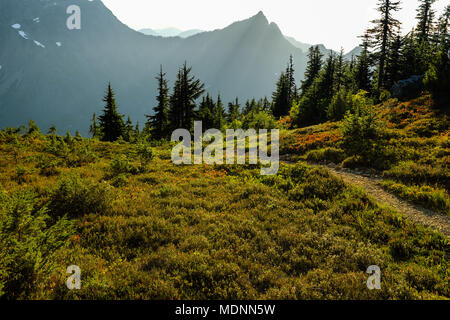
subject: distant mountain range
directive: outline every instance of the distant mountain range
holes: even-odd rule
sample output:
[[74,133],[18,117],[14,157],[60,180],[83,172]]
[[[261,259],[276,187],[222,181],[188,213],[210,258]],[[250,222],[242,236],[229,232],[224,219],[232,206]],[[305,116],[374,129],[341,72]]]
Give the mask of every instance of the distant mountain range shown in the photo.
[[[286,39],[292,44],[296,47],[302,50],[303,52],[308,53],[310,47],[313,46],[318,46],[321,53],[325,56],[326,56],[331,52],[337,54],[339,53],[335,51],[327,48],[322,44],[319,44],[313,45],[301,42],[292,37],[286,36]],[[360,55],[362,51],[362,47],[357,46],[349,52],[344,55],[344,59],[351,60],[352,56],[356,57]]]
[[[251,98],[270,97],[280,72],[285,68],[290,55],[294,56],[296,81],[303,79],[307,58],[305,52],[288,42],[275,23],[269,23],[262,12],[248,19],[234,23],[224,29],[200,33],[186,38],[153,36],[145,35],[129,28],[118,20],[101,1],[77,0],[0,0],[0,127],[22,125],[32,118],[45,130],[53,124],[61,131],[69,130],[87,133],[92,112],[100,113],[103,108],[102,96],[109,80],[115,90],[120,112],[141,123],[145,121],[145,114],[150,114],[156,102],[157,86],[155,76],[162,64],[172,87],[178,69],[186,60],[193,68],[193,74],[204,82],[208,91],[215,96],[220,92],[224,101],[230,101],[237,97],[242,101]],[[66,12],[68,5],[78,5],[81,9],[81,30],[67,30],[66,21],[69,16]]]
[[[166,37],[177,37],[186,38],[206,31],[203,30],[195,29],[184,31],[174,27],[159,29],[154,29],[148,28],[137,30],[140,32],[147,35]],[[318,46],[322,54],[326,56],[331,52],[337,54],[339,53],[331,49],[326,48],[324,44],[314,44],[316,45],[301,42],[292,37],[286,36],[285,37],[291,44],[300,49],[305,53],[308,53],[310,46]],[[346,59],[350,60],[353,55],[355,57],[361,54],[362,48],[358,46],[349,52],[344,55]]]
[[179,29],[175,28],[171,27],[173,28],[157,29],[151,29],[149,28],[137,30],[140,32],[146,35],[158,36],[165,37],[174,37],[179,36],[177,37],[185,38],[204,32],[203,30],[195,29],[183,31]]

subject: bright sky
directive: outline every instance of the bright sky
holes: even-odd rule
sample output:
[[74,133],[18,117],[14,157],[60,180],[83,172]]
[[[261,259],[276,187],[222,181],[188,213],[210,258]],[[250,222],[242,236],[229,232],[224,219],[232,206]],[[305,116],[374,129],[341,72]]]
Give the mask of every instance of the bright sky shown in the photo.
[[[235,21],[247,19],[262,10],[270,22],[275,22],[285,35],[294,37],[299,41],[312,44],[322,44],[331,49],[339,50],[342,45],[347,52],[359,44],[358,36],[362,34],[368,26],[368,22],[378,15],[374,9],[378,0],[214,0],[103,0],[104,4],[124,23],[134,29],[150,28],[157,29],[169,27],[174,27],[184,30],[193,29],[212,30],[225,27]],[[416,24],[415,17],[418,0],[402,0],[403,10],[395,15],[403,24],[403,32],[408,31]],[[433,5],[440,15],[443,11],[444,7],[448,4],[448,0],[439,0]]]

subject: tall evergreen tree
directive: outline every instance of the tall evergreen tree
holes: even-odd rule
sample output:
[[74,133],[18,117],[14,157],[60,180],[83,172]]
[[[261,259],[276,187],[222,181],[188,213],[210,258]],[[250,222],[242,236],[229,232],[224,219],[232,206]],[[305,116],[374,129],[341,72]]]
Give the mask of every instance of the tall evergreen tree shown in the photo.
[[389,44],[395,35],[395,31],[400,27],[400,22],[393,17],[393,13],[400,10],[400,1],[396,0],[379,0],[377,10],[380,14],[380,18],[372,21],[374,27],[368,30],[372,40],[372,45],[376,48],[375,56],[378,62],[378,66],[377,89],[379,90],[384,87],[385,71],[385,66],[388,56]]
[[423,74],[424,70],[424,66],[420,62],[418,46],[416,35],[414,29],[402,39],[403,43],[401,51],[401,59],[402,63],[401,70],[401,78],[406,79],[414,75]]
[[370,37],[368,33],[365,33],[362,37],[363,40],[361,45],[363,49],[359,57],[358,56],[355,68],[354,75],[357,89],[365,90],[365,91],[369,92],[371,88],[371,79],[372,75],[371,68],[371,61],[369,49],[370,47]]
[[273,94],[273,107],[272,111],[273,115],[277,118],[282,117],[288,115],[293,102],[296,97],[297,92],[294,75],[294,67],[292,55],[291,55],[285,72],[281,73],[278,81],[276,86],[276,90]]
[[346,67],[344,59],[344,51],[342,47],[341,49],[338,58],[336,59],[335,74],[335,91],[338,93],[344,84],[344,80],[345,68]]
[[309,47],[308,60],[305,73],[304,75],[304,79],[301,84],[301,95],[304,95],[318,75],[322,67],[322,61],[323,55],[322,55],[318,46],[314,47]]
[[235,102],[231,102],[228,104],[227,121],[230,123],[240,118],[240,106],[238,98],[236,98]]
[[297,99],[297,87],[295,81],[295,71],[294,66],[293,57],[291,54],[289,60],[286,72],[286,73],[288,84],[288,93],[290,102],[289,105],[289,109],[291,106],[291,104],[294,99]]
[[219,93],[217,100],[215,111],[215,123],[213,128],[219,129],[220,131],[225,124],[226,119],[226,115],[224,107],[221,99],[221,95]]
[[386,75],[385,82],[387,88],[391,88],[394,84],[396,82],[401,79],[401,55],[400,57],[402,46],[402,39],[399,33],[393,40],[389,47],[389,53],[386,65]]
[[52,136],[56,136],[57,131],[58,131],[55,125],[53,125],[49,128],[48,133],[48,134]]
[[211,97],[209,93],[207,93],[206,98],[204,95],[203,97],[199,107],[198,114],[198,119],[203,122],[202,123],[202,127],[204,131],[205,131],[211,128],[215,128],[216,120],[216,105]]
[[193,122],[195,114],[196,100],[204,93],[204,84],[189,73],[191,73],[192,67],[187,67],[186,61],[183,66],[179,71],[175,83],[173,93],[170,100],[170,109],[169,113],[171,122],[173,128],[184,128],[190,130],[193,128]]
[[168,127],[169,123],[168,119],[169,105],[169,91],[167,81],[165,78],[166,75],[163,71],[162,65],[160,67],[160,71],[156,78],[158,82],[158,86],[157,105],[154,109],[154,115],[146,115],[147,119],[146,127],[149,128],[152,135],[156,140],[159,140],[168,137]]
[[450,10],[450,6],[447,6],[441,18],[439,19],[438,34],[439,43],[435,49],[436,52],[432,58],[431,58],[425,75],[424,82],[426,88],[431,91],[438,104],[447,105],[450,103],[450,93],[448,88],[450,87],[450,59],[449,55],[450,49],[450,37],[448,28],[449,26]]
[[125,123],[124,131],[124,135],[123,137],[125,141],[130,142],[133,135],[133,124],[131,120],[130,116],[128,116],[127,120]]
[[273,101],[273,107],[272,111],[273,115],[277,118],[287,115],[290,109],[290,102],[289,91],[290,93],[288,75],[284,72],[282,72],[276,85],[276,91],[274,92],[272,97]]
[[90,127],[89,130],[89,132],[92,136],[92,138],[96,138],[99,134],[99,129],[96,115],[94,112],[93,114]]
[[123,119],[123,115],[119,114],[117,108],[116,104],[115,95],[112,88],[110,82],[108,85],[107,91],[103,99],[106,104],[102,114],[99,118],[99,126],[101,133],[101,141],[116,141],[120,137],[124,137],[125,128]]
[[433,3],[437,0],[419,0],[420,4],[417,10],[417,14],[416,18],[418,21],[417,28],[416,28],[418,39],[419,37],[420,42],[428,41],[432,31],[435,12],[432,8]]
[[321,99],[325,101],[322,102],[325,104],[329,103],[335,92],[335,82],[336,64],[336,60],[335,55],[331,50],[325,63],[324,67],[319,76],[318,81],[319,90]]

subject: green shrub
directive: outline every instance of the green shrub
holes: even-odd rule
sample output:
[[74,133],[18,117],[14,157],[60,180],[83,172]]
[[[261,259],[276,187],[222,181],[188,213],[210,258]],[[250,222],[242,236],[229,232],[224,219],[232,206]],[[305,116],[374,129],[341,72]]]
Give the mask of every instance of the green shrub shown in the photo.
[[419,164],[415,162],[410,161],[400,163],[396,166],[382,174],[387,178],[395,179],[404,183],[413,185],[416,184],[420,185],[424,184],[429,185],[438,185],[444,187],[448,192],[450,189],[450,171],[448,168],[435,166],[426,164]]
[[416,204],[424,206],[426,208],[446,214],[450,216],[450,198],[444,190],[435,188],[428,186],[406,186],[400,183],[396,183],[393,181],[384,181],[380,183],[384,188],[400,197],[410,201]]
[[337,121],[343,119],[347,111],[352,109],[352,96],[351,92],[344,90],[346,89],[342,89],[334,95],[332,99],[330,104],[327,109],[327,115],[328,119]]
[[354,169],[364,167],[366,163],[360,156],[352,156],[347,158],[342,162],[342,166],[345,168],[347,168]]
[[22,166],[18,166],[15,168],[15,172],[14,179],[17,183],[22,184],[28,182],[30,179],[30,175],[33,171],[30,169],[26,168]]
[[40,170],[39,174],[43,176],[49,177],[52,176],[56,176],[60,174],[60,170],[58,168],[58,161],[54,160],[45,159],[44,161],[40,162],[37,166]]
[[132,174],[134,175],[139,173],[139,169],[133,165],[129,162],[126,156],[122,155],[122,156],[114,158],[111,163],[109,172],[111,177],[115,177],[121,174]]
[[146,164],[152,160],[153,160],[154,156],[154,154],[153,149],[149,146],[145,144],[138,144],[135,149],[137,154],[140,158],[142,163],[145,164]]
[[306,155],[306,159],[309,161],[314,162],[332,162],[336,164],[338,164],[342,162],[345,158],[345,153],[342,149],[332,148],[324,148],[326,149],[313,150],[309,151]]
[[77,217],[86,214],[94,213],[105,214],[110,211],[112,196],[110,186],[105,183],[96,183],[84,180],[82,180],[77,174],[71,174],[61,179],[57,188],[51,193],[48,207],[53,216],[62,216],[66,215],[70,217]]
[[98,160],[98,156],[90,149],[89,145],[82,142],[77,142],[72,144],[71,149],[69,154],[66,158],[66,162],[68,167],[79,167],[87,164],[96,162]]
[[360,156],[360,161],[370,165],[375,165],[379,162],[385,142],[382,141],[383,135],[383,123],[377,119],[376,113],[373,107],[361,106],[353,113],[348,112],[341,127],[341,131],[343,135],[342,143],[342,147],[347,155],[352,156]]
[[30,297],[30,293],[35,290],[38,274],[46,271],[50,255],[58,248],[63,245],[66,239],[74,233],[73,223],[65,219],[58,220],[54,225],[50,224],[50,220],[45,207],[39,207],[37,196],[29,192],[20,192],[10,196],[0,195],[0,298],[11,299],[25,299]]
[[389,243],[389,245],[390,251],[395,260],[407,260],[410,258],[414,251],[413,244],[405,239],[399,238],[393,238]]
[[112,181],[111,184],[115,187],[122,187],[127,185],[128,183],[128,178],[126,174],[120,174],[116,176],[115,176]]
[[276,122],[273,116],[263,111],[257,112],[253,111],[251,112],[245,116],[242,122],[242,127],[245,129],[249,129],[249,128],[257,130],[260,129],[268,129],[266,130],[274,129],[276,126]]

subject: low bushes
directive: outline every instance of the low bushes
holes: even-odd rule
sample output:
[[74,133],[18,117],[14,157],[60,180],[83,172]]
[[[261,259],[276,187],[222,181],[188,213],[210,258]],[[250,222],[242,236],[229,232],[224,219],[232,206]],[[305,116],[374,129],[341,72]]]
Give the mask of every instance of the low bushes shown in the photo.
[[446,168],[423,164],[418,164],[410,161],[400,163],[398,166],[384,172],[384,177],[397,180],[407,184],[420,184],[437,185],[441,186],[447,190],[447,193],[450,189],[450,170]]
[[332,162],[336,164],[338,164],[342,162],[346,157],[345,153],[342,149],[332,148],[327,148],[323,149],[309,151],[306,155],[306,158],[308,161],[320,163],[321,162]]
[[412,202],[430,209],[436,211],[449,215],[450,215],[450,198],[444,190],[435,188],[428,186],[406,186],[400,183],[396,183],[393,181],[384,181],[380,183],[384,188],[400,197],[411,201]]
[[65,219],[60,219],[53,223],[47,213],[46,207],[39,206],[37,196],[31,192],[23,191],[8,196],[0,191],[0,298],[11,299],[26,299],[37,287],[36,281],[38,274],[47,271],[50,256],[54,251],[65,243],[66,239],[72,235],[74,231],[73,223]]
[[103,183],[96,183],[81,179],[78,175],[72,174],[61,179],[57,188],[50,194],[49,208],[52,215],[60,217],[66,215],[70,217],[78,217],[85,214],[94,213],[105,214],[109,212],[112,199],[112,195],[109,184]]

